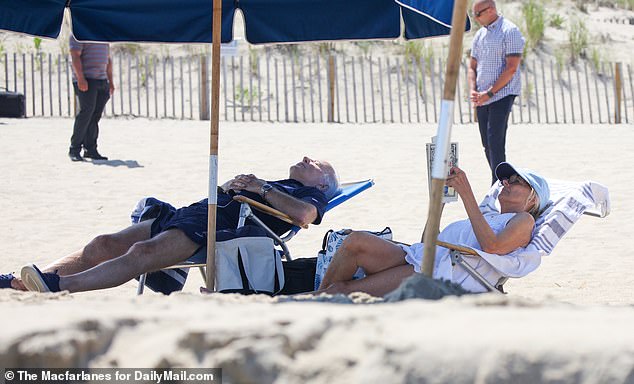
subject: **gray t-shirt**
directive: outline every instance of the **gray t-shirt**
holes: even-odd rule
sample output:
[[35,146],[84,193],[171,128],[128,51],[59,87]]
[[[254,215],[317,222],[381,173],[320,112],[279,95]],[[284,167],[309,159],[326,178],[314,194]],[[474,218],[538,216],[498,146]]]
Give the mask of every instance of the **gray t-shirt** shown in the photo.
[[[105,43],[84,43],[78,42],[71,34],[70,39],[70,50],[79,51],[81,52],[81,60],[84,77],[87,79],[96,79],[100,80],[107,79],[107,75],[106,71],[109,58],[109,44]],[[77,80],[73,70],[73,81]]]

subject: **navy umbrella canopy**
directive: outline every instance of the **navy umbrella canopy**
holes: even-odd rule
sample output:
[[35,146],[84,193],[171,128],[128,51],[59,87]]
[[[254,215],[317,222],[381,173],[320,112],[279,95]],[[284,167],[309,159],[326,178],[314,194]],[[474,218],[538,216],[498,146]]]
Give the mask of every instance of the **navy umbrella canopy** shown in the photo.
[[[408,39],[445,35],[450,33],[453,0],[403,0],[398,2],[389,0],[222,0],[222,42],[232,41],[233,20],[238,10],[244,15],[246,40],[253,44],[313,41],[380,39],[393,39],[402,36]],[[70,10],[73,34],[78,40],[91,41],[170,42],[208,43],[212,41],[211,25],[213,13],[210,0],[0,0],[0,28],[42,37],[55,38],[60,34],[65,7]],[[470,27],[467,21],[466,30]]]

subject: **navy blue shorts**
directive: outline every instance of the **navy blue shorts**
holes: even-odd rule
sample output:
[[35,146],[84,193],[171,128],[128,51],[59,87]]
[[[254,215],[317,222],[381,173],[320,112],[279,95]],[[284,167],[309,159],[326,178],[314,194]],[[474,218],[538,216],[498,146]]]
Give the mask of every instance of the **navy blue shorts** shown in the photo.
[[207,241],[207,232],[208,208],[205,202],[201,201],[193,204],[187,207],[176,209],[168,203],[161,203],[160,212],[158,216],[152,224],[151,231],[151,237],[154,237],[163,232],[170,229],[178,229],[184,232],[186,236],[199,245],[206,245]]

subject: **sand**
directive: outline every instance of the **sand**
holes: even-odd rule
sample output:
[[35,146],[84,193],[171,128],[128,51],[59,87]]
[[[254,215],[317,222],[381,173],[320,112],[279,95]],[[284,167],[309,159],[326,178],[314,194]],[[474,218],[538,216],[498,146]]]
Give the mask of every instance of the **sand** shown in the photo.
[[[435,301],[413,300],[397,303],[381,303],[368,297],[336,298],[339,303],[225,295],[200,296],[197,292],[203,280],[193,271],[184,292],[168,297],[151,293],[135,298],[133,283],[105,291],[76,294],[38,294],[1,290],[0,366],[73,367],[222,367],[224,383],[365,382],[634,382],[634,298],[632,294],[634,262],[627,249],[634,227],[628,195],[634,178],[633,125],[532,125],[512,125],[507,137],[509,161],[541,171],[545,176],[573,180],[594,180],[610,187],[613,213],[605,219],[583,217],[533,274],[507,283],[508,296],[472,295]],[[111,159],[106,162],[71,163],[66,154],[72,125],[71,119],[0,119],[0,160],[2,216],[0,223],[0,273],[16,271],[28,261],[43,264],[77,249],[98,234],[115,231],[128,225],[131,208],[143,196],[154,196],[182,206],[206,196],[209,122],[132,119],[109,119],[102,121],[99,150]],[[428,207],[424,145],[436,131],[436,125],[399,125],[241,124],[221,123],[219,177],[222,181],[238,173],[251,172],[262,178],[283,177],[289,165],[305,155],[332,161],[344,181],[374,178],[376,186],[328,214],[322,224],[304,231],[288,244],[295,257],[315,257],[327,229],[352,228],[378,230],[390,225],[397,240],[415,243],[420,237]],[[455,125],[452,138],[460,144],[460,160],[478,197],[488,189],[489,175],[475,125]],[[466,217],[460,202],[446,206],[441,225]]]

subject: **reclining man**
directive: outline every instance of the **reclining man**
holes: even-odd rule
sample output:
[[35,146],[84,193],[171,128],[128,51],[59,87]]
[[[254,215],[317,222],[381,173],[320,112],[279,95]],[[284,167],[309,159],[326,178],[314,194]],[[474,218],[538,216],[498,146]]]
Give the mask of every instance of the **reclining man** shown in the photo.
[[[207,244],[208,203],[206,198],[189,206],[177,210],[161,208],[158,218],[143,221],[113,234],[98,236],[80,250],[53,263],[41,271],[33,264],[22,267],[21,280],[5,274],[5,280],[11,279],[10,284],[12,288],[44,292],[65,290],[76,292],[103,289],[118,286],[144,273],[158,270],[186,260],[202,246]],[[267,182],[251,174],[237,176],[223,185],[218,197],[217,216],[217,230],[236,228],[239,217],[239,203],[231,199],[234,193],[248,197],[272,207],[288,215],[298,224],[320,223],[329,199],[334,196],[339,188],[338,178],[334,169],[329,163],[304,157],[302,161],[290,167],[288,179]],[[264,213],[254,213],[279,236],[289,230],[292,225]]]

